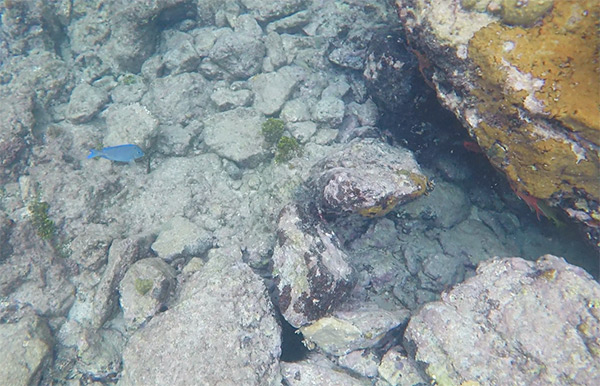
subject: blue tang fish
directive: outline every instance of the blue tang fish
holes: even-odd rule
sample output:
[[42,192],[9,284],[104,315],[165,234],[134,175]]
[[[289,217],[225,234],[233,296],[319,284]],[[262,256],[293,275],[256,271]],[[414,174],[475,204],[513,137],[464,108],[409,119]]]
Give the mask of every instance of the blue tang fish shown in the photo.
[[105,158],[112,161],[123,162],[131,162],[138,158],[142,157],[144,153],[141,148],[136,145],[132,144],[124,144],[126,145],[121,145],[109,147],[106,147],[101,150],[91,149],[89,154],[87,158],[90,159],[91,158],[100,157]]

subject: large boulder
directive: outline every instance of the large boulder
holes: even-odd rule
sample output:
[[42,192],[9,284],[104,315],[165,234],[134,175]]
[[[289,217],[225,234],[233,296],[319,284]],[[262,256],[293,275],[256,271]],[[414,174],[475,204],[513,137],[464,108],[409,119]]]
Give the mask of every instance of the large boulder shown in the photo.
[[497,258],[480,264],[476,275],[442,296],[442,301],[426,304],[409,322],[405,335],[409,350],[414,353],[417,361],[423,363],[427,374],[440,385],[490,384],[505,385],[511,384],[534,385],[561,384],[596,385],[600,371],[600,285],[585,271],[551,255],[545,255],[533,263],[519,258]]
[[124,370],[119,386],[161,384],[186,385],[209,384],[272,385],[282,382],[279,372],[280,338],[280,328],[273,314],[273,310],[265,287],[261,279],[242,261],[240,250],[218,250],[210,251],[208,263],[198,271],[191,275],[182,290],[179,302],[166,312],[155,316],[129,340],[123,354]]
[[333,233],[327,231],[324,226],[318,223],[314,224],[304,215],[297,205],[290,204],[283,208],[279,216],[277,235],[278,243],[275,247],[272,258],[273,262],[273,274],[277,288],[280,310],[285,319],[293,326],[298,327],[305,325],[330,313],[347,298],[355,282],[353,271],[347,261],[348,257],[341,248],[337,239]]
[[588,234],[597,242],[600,217],[600,160],[597,150],[600,145],[600,85],[597,81],[600,71],[597,55],[600,37],[597,32],[600,13],[600,3],[594,0],[536,1],[525,2],[507,1],[477,1],[443,0],[434,2],[421,0],[396,0],[400,15],[409,39],[420,61],[420,69],[431,81],[442,103],[460,119],[494,166],[504,172],[517,193],[543,214],[553,216],[538,200],[560,206],[570,216],[587,225]]

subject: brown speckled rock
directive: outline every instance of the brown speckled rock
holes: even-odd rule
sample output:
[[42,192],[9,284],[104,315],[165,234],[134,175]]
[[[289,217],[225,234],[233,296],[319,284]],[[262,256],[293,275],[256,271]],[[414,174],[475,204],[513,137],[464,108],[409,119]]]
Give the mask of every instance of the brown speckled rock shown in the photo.
[[388,213],[398,204],[408,201],[425,193],[428,187],[427,177],[422,173],[411,152],[399,147],[394,147],[376,139],[369,138],[352,141],[339,151],[318,162],[313,168],[307,185],[313,191],[317,206],[324,212],[330,214],[343,214],[356,213],[368,217],[382,216]]
[[353,269],[348,265],[346,254],[340,249],[336,237],[324,229],[321,224],[312,224],[304,219],[297,206],[292,203],[283,208],[279,216],[278,229],[278,241],[273,254],[273,274],[277,287],[280,310],[286,320],[295,327],[300,327],[310,322],[326,315],[345,300],[353,286],[354,282]]

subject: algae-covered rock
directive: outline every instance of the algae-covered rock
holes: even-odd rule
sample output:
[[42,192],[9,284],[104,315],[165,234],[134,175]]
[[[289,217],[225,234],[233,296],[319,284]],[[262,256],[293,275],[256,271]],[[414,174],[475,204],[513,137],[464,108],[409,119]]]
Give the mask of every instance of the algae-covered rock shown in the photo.
[[501,13],[503,21],[509,24],[524,25],[528,25],[533,23],[543,15],[552,7],[554,0],[531,0],[527,1],[517,0],[502,0],[502,9]]
[[534,203],[541,199],[551,206],[558,206],[575,219],[586,224],[588,235],[598,246],[600,214],[600,162],[598,151],[600,144],[600,67],[598,58],[600,15],[600,3],[592,0],[536,1],[489,1],[447,0],[428,2],[420,0],[398,0],[399,12],[414,49],[429,60],[427,64],[440,101],[462,121],[494,166],[505,173],[514,190]]

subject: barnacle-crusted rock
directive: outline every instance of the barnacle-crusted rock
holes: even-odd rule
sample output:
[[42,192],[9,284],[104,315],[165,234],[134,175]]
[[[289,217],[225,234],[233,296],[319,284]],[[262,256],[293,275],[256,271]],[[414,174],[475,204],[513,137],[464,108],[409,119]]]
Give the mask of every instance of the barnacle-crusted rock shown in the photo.
[[526,261],[520,258],[499,258],[479,264],[476,275],[442,296],[442,301],[426,304],[409,322],[405,335],[410,351],[414,351],[416,360],[424,365],[426,373],[440,385],[493,384],[535,385],[556,384],[596,385],[600,368],[600,285],[585,271],[551,255],[544,255],[535,262]]
[[368,217],[382,216],[388,213],[398,204],[419,196],[426,192],[429,184],[427,178],[421,171],[412,154],[408,150],[392,146],[377,140],[371,138],[352,141],[339,151],[325,158],[314,166],[307,184],[314,193],[319,209],[332,214],[355,213]]
[[396,0],[410,40],[416,49],[428,58],[430,67],[425,71],[433,74],[432,79],[440,100],[461,119],[495,167],[503,171],[515,189],[563,208],[570,215],[586,224],[591,237],[598,239],[600,176],[600,84],[596,81],[600,75],[599,47],[600,3],[592,0],[537,1],[522,3],[513,1],[493,2],[446,0],[431,2],[419,0]]

